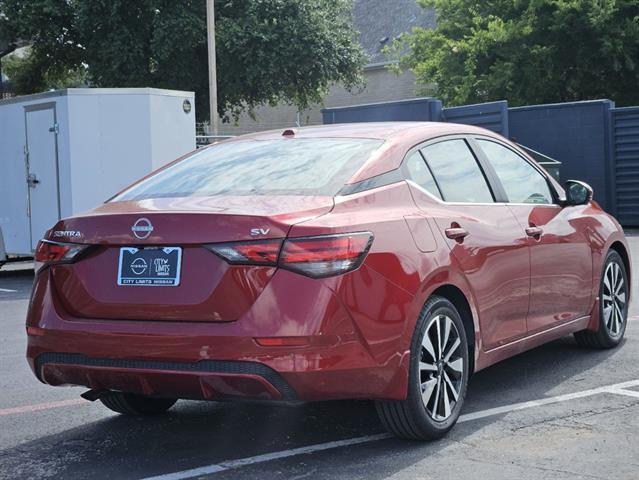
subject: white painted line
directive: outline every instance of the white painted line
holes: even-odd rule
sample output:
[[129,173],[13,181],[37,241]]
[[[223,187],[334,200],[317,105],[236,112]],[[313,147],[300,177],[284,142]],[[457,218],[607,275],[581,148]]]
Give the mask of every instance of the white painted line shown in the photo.
[[56,408],[78,405],[89,404],[89,402],[81,398],[73,399],[28,405],[8,408],[0,409],[0,416],[25,413]]
[[[294,456],[313,453],[341,447],[367,443],[392,438],[392,434],[370,435],[343,440],[323,443],[233,460],[224,461],[206,466],[152,477],[148,477],[142,480],[183,480],[205,475],[209,475],[228,470]],[[614,393],[639,397],[639,392],[623,390],[630,387],[639,386],[639,380],[633,380],[617,384],[600,387],[588,390],[530,401],[512,404],[463,415],[459,418],[458,423],[466,422],[519,410],[577,399],[605,393]]]
[[614,389],[616,390],[611,390],[611,393],[628,396],[632,397],[639,398],[639,391],[635,391],[623,389]]
[[198,468],[146,478],[145,480],[178,480],[187,479],[203,475],[212,474],[244,466],[280,459],[303,454],[308,454],[330,449],[377,441],[384,439],[391,438],[391,434],[383,433],[385,434],[372,435],[353,438],[344,440],[328,442],[314,445],[249,457],[241,459],[226,461],[219,464],[214,464]]
[[501,414],[525,409],[535,407],[587,397],[603,393],[615,393],[619,390],[625,387],[630,387],[639,385],[639,380],[636,380],[608,386],[600,387],[588,390],[535,400],[508,405],[503,406],[472,413],[460,416],[458,422],[470,421]]
[[0,288],[0,292],[13,293],[17,292],[17,290],[9,289]]

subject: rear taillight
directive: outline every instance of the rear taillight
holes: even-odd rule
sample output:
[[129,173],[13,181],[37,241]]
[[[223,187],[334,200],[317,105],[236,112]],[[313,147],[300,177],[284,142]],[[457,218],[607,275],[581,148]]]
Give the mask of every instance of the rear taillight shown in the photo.
[[371,246],[373,239],[372,233],[367,232],[316,236],[263,241],[238,242],[208,245],[205,247],[232,264],[276,266],[296,272],[314,278],[320,278],[338,275],[354,270],[360,266]]
[[205,247],[218,255],[231,264],[256,265],[273,266],[277,265],[279,254],[283,241],[281,238],[276,240],[244,242],[235,242],[219,244],[206,245]]
[[359,267],[364,259],[372,243],[373,235],[368,232],[360,233],[287,239],[283,246],[279,261],[279,266],[314,278],[319,278],[337,275],[351,271]]
[[83,245],[57,242],[46,240],[41,240],[37,246],[34,258],[36,271],[46,264],[63,263],[68,263],[74,260],[82,252],[89,246]]

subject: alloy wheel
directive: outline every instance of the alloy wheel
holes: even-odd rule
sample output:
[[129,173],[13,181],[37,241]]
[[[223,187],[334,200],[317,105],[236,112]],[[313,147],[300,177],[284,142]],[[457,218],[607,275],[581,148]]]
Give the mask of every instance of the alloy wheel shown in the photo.
[[627,297],[626,284],[623,273],[619,264],[613,261],[607,265],[604,273],[602,293],[601,292],[602,309],[605,325],[610,335],[614,338],[618,337],[623,331],[623,326],[625,321],[625,317]]
[[460,335],[453,321],[448,316],[440,314],[433,317],[426,328],[422,342],[419,366],[419,378],[423,405],[431,418],[437,422],[445,421],[451,414],[458,401],[462,386],[464,370],[464,361],[462,354]]

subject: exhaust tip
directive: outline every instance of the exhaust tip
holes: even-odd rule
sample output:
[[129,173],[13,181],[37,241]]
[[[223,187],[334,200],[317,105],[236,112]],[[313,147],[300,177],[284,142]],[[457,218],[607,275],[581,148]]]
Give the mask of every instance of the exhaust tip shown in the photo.
[[99,399],[112,394],[112,391],[107,389],[92,389],[85,392],[80,395],[83,399],[93,402]]

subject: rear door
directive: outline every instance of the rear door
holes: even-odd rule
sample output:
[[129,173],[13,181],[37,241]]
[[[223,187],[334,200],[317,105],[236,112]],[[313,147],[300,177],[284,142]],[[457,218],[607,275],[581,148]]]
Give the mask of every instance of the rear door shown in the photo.
[[33,251],[46,231],[60,219],[59,177],[58,170],[57,145],[57,132],[55,104],[51,103],[35,105],[25,107],[26,142],[25,146],[27,182],[29,189],[29,206],[31,247]]
[[[500,192],[494,192],[482,167],[471,151],[466,139],[459,137],[427,144],[419,152],[408,155],[405,165],[417,201],[434,221],[451,250],[452,255],[463,272],[471,290],[478,308],[484,349],[490,349],[524,336],[526,332],[526,314],[528,307],[530,265],[526,242],[521,228],[513,214],[505,204],[496,203],[495,198],[500,199]],[[432,201],[419,202],[420,196],[429,195],[439,200],[436,204]]]
[[528,333],[534,333],[589,314],[591,302],[592,272],[592,253],[589,245],[583,212],[584,206],[562,208],[556,203],[554,195],[544,174],[511,148],[492,139],[476,138],[477,144],[495,171],[508,198],[509,206],[526,232],[531,258],[531,296],[527,323]]

